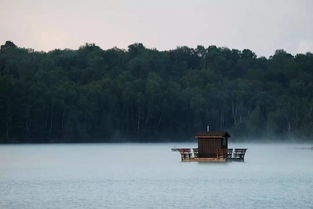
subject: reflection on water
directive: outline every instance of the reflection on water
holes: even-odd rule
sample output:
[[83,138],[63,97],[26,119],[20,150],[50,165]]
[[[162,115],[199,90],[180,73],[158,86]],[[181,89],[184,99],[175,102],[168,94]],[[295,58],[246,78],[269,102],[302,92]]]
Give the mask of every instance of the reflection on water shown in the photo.
[[245,162],[211,163],[181,163],[179,153],[169,151],[173,147],[193,147],[195,144],[175,144],[163,143],[161,144],[84,144],[52,145],[0,145],[0,208],[11,209],[76,208],[74,209],[96,208],[189,208],[310,208],[313,204],[313,151],[310,144],[230,144],[230,147],[248,147]]

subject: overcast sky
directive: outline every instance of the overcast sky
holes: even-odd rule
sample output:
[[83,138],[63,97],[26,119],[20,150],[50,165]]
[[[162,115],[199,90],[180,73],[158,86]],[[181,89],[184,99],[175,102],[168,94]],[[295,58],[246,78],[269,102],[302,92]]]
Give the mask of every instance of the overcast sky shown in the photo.
[[181,46],[195,47],[199,45],[207,46],[212,45],[240,49],[248,48],[254,51],[259,56],[268,56],[273,54],[276,49],[284,49],[293,54],[313,51],[313,0],[0,0],[0,41],[2,45],[7,40],[12,40],[17,46],[47,51],[57,48],[67,48],[76,49],[87,42],[94,43],[104,49],[115,47],[124,48],[133,43],[139,42],[150,48],[156,48],[160,50],[171,49]]

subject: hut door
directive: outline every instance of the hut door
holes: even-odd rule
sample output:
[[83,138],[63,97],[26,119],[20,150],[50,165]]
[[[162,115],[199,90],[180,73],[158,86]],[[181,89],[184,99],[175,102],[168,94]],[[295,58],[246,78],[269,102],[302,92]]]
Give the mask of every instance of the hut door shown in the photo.
[[223,137],[221,141],[221,148],[227,148],[227,138],[225,137]]

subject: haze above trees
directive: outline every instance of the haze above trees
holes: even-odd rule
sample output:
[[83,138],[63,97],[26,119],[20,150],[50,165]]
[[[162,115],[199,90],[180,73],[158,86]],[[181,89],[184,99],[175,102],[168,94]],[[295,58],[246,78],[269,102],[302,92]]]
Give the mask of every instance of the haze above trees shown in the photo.
[[46,53],[18,47],[10,41],[1,46],[0,57],[0,143],[71,142],[115,141],[119,139],[124,139],[140,141],[157,141],[161,138],[178,140],[193,137],[195,133],[205,129],[207,123],[211,123],[211,129],[227,130],[237,137],[263,137],[274,136],[284,139],[288,137],[313,137],[313,53],[293,55],[279,49],[270,58],[258,57],[250,49],[240,50],[210,46],[206,48],[200,45],[196,48],[182,47],[167,51],[146,48],[140,43],[130,45],[127,50],[115,48],[104,50],[93,44],[87,44],[76,50],[54,50]]

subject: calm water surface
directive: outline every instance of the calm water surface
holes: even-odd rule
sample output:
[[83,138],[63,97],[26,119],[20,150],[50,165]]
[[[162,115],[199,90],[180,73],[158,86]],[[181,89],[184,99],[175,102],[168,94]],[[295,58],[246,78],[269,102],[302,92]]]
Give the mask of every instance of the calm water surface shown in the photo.
[[261,208],[313,208],[313,150],[309,148],[313,145],[305,144],[231,144],[230,147],[247,147],[246,162],[214,163],[180,162],[180,157],[178,153],[169,151],[173,147],[192,147],[196,144],[165,144],[86,144],[52,145],[0,145],[0,209],[89,209],[118,208],[122,209],[133,208],[175,208],[179,209],[190,208],[194,209],[203,208]]

